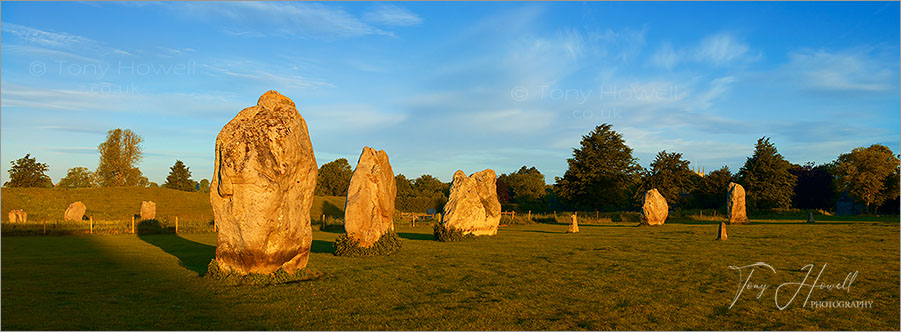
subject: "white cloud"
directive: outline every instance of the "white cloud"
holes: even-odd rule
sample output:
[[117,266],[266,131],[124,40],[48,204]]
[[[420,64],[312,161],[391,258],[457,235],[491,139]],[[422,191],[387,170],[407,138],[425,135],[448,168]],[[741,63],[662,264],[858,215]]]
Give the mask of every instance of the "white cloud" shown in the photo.
[[363,15],[364,20],[373,24],[392,26],[413,26],[421,24],[424,20],[422,18],[406,9],[398,6],[385,4],[379,4],[372,10]]
[[385,128],[395,125],[403,121],[407,118],[406,114],[400,113],[395,113],[383,111],[369,104],[355,103],[343,103],[341,104],[317,105],[309,105],[304,107],[300,107],[299,111],[306,120],[312,131],[324,132],[335,131],[342,131]]
[[372,26],[339,7],[307,2],[268,2],[230,1],[228,2],[190,2],[166,3],[171,9],[191,19],[202,18],[224,19],[230,21],[229,25],[223,27],[227,33],[235,35],[246,35],[253,36],[273,34],[323,38],[348,37],[355,37],[376,34],[388,35],[392,34]]
[[663,42],[651,59],[652,64],[668,69],[672,69],[678,64],[687,62],[700,63],[719,67],[729,65],[744,64],[758,60],[763,56],[759,53],[754,53],[749,45],[730,33],[720,32],[703,38],[695,45],[675,49],[670,42]]
[[111,55],[128,56],[132,55],[131,53],[117,48],[109,47],[102,43],[85,37],[62,32],[48,31],[12,23],[5,23],[0,26],[0,30],[12,36],[14,42],[21,42],[20,46],[15,44],[10,45],[8,39],[5,46],[19,46],[20,50],[27,51],[34,53],[42,53],[46,55],[63,55],[73,57],[90,58],[77,54],[73,54],[74,52],[83,53],[90,53],[94,56],[107,56]]
[[801,82],[805,88],[814,91],[835,92],[870,93],[897,91],[898,73],[897,57],[893,60],[876,56],[865,50],[851,50],[840,52],[831,52],[824,50],[800,50],[789,54],[790,62],[783,68],[788,75],[800,77]]

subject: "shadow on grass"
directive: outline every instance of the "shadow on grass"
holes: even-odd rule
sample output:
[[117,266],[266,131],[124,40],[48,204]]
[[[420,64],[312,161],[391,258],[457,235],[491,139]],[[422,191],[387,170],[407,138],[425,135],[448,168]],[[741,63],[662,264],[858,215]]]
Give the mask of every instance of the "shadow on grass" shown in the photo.
[[550,231],[546,231],[530,230],[521,230],[520,232],[536,233],[555,234],[564,234],[566,233],[566,229],[562,229],[564,230],[559,232]]
[[197,273],[200,276],[204,276],[207,272],[207,268],[210,262],[215,256],[215,246],[206,245],[185,239],[175,234],[138,234],[140,239],[161,249],[165,252],[179,259],[181,265],[190,270]]
[[335,234],[345,233],[345,230],[344,225],[325,225],[327,226],[323,227],[320,225],[315,225],[312,227],[317,227],[320,231],[330,233],[337,233]]
[[332,242],[321,240],[313,240],[311,244],[311,253],[327,253],[334,254],[335,250]]
[[434,234],[414,233],[397,233],[398,236],[404,239],[414,240],[433,241],[435,240]]
[[336,218],[341,218],[344,216],[344,212],[341,207],[337,206],[332,203],[327,201],[323,201],[322,206],[321,206],[323,214],[329,217]]

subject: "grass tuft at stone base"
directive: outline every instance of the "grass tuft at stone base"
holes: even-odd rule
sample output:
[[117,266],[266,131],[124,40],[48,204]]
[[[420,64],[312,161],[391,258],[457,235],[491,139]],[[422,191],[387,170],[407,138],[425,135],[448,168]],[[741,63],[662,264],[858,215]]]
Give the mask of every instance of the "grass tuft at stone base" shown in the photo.
[[370,248],[362,247],[359,245],[358,240],[352,239],[345,233],[338,236],[334,243],[335,255],[347,257],[362,257],[371,256],[390,255],[396,252],[401,248],[402,242],[401,238],[393,231],[389,231],[381,236]]
[[251,273],[247,274],[241,274],[229,269],[227,270],[219,266],[217,261],[214,259],[209,263],[207,273],[204,277],[225,282],[232,285],[271,285],[284,284],[303,281],[307,281],[319,279],[323,274],[317,271],[311,271],[307,269],[301,269],[297,270],[293,273],[289,273],[281,268],[270,274]]

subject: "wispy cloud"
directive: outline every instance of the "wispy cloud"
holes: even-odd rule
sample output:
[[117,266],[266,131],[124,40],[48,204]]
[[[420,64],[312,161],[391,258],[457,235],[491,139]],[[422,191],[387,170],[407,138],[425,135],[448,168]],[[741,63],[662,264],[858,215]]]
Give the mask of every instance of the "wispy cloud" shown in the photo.
[[363,15],[363,19],[368,22],[376,25],[397,26],[413,26],[422,24],[423,20],[422,18],[406,9],[395,5],[385,4],[378,4],[370,11]]
[[804,88],[811,91],[832,92],[863,93],[876,93],[897,90],[898,86],[898,65],[897,58],[891,59],[874,55],[867,50],[856,49],[837,52],[832,52],[825,50],[799,50],[789,54],[790,62],[783,68],[789,75],[799,77]]
[[236,2],[197,3],[191,2],[167,3],[166,6],[186,17],[193,19],[199,18],[214,21],[224,20],[229,23],[222,28],[230,34],[254,36],[263,35],[284,35],[317,38],[343,38],[377,34],[388,35],[392,34],[373,26],[339,7],[307,2],[260,2],[238,1]]
[[131,53],[120,49],[107,46],[102,43],[89,38],[63,32],[59,32],[44,30],[8,22],[4,22],[0,28],[4,32],[13,38],[13,42],[32,46],[31,51],[40,51],[43,47],[43,52],[53,54],[47,48],[57,50],[58,54],[68,55],[69,54],[58,50],[67,50],[71,51],[75,50],[88,51],[97,55],[104,56],[113,55],[128,56],[132,55]]
[[651,56],[651,63],[664,68],[671,69],[679,64],[688,62],[705,64],[720,67],[728,65],[744,64],[756,61],[762,57],[762,53],[753,51],[750,46],[731,33],[725,32],[721,32],[702,38],[697,44],[685,47],[676,48],[668,41],[663,42],[654,55]]

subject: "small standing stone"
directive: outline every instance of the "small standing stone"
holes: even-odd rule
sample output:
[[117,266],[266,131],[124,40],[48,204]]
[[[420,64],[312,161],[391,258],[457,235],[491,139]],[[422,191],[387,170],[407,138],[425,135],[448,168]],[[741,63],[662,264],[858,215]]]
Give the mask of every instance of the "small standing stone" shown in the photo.
[[739,184],[730,182],[727,197],[727,216],[728,214],[730,224],[736,224],[749,223],[746,213],[745,189]]
[[146,220],[155,219],[156,215],[156,206],[154,202],[150,201],[142,201],[140,213],[141,220]]
[[717,240],[726,240],[727,238],[726,226],[724,222],[721,222],[719,226],[717,237]]
[[815,223],[814,216],[812,212],[808,212],[808,216],[807,223]]
[[64,221],[81,221],[83,218],[86,210],[86,206],[82,202],[78,201],[70,204],[66,210],[64,216]]
[[663,225],[668,215],[668,205],[664,197],[655,189],[651,189],[645,193],[640,218],[641,223],[645,225]]
[[568,229],[567,233],[578,233],[579,231],[577,220],[577,217],[574,213],[571,217],[571,222]]
[[27,222],[27,214],[24,210],[18,209],[16,210],[11,210],[8,215],[10,224],[11,223],[23,223]]

